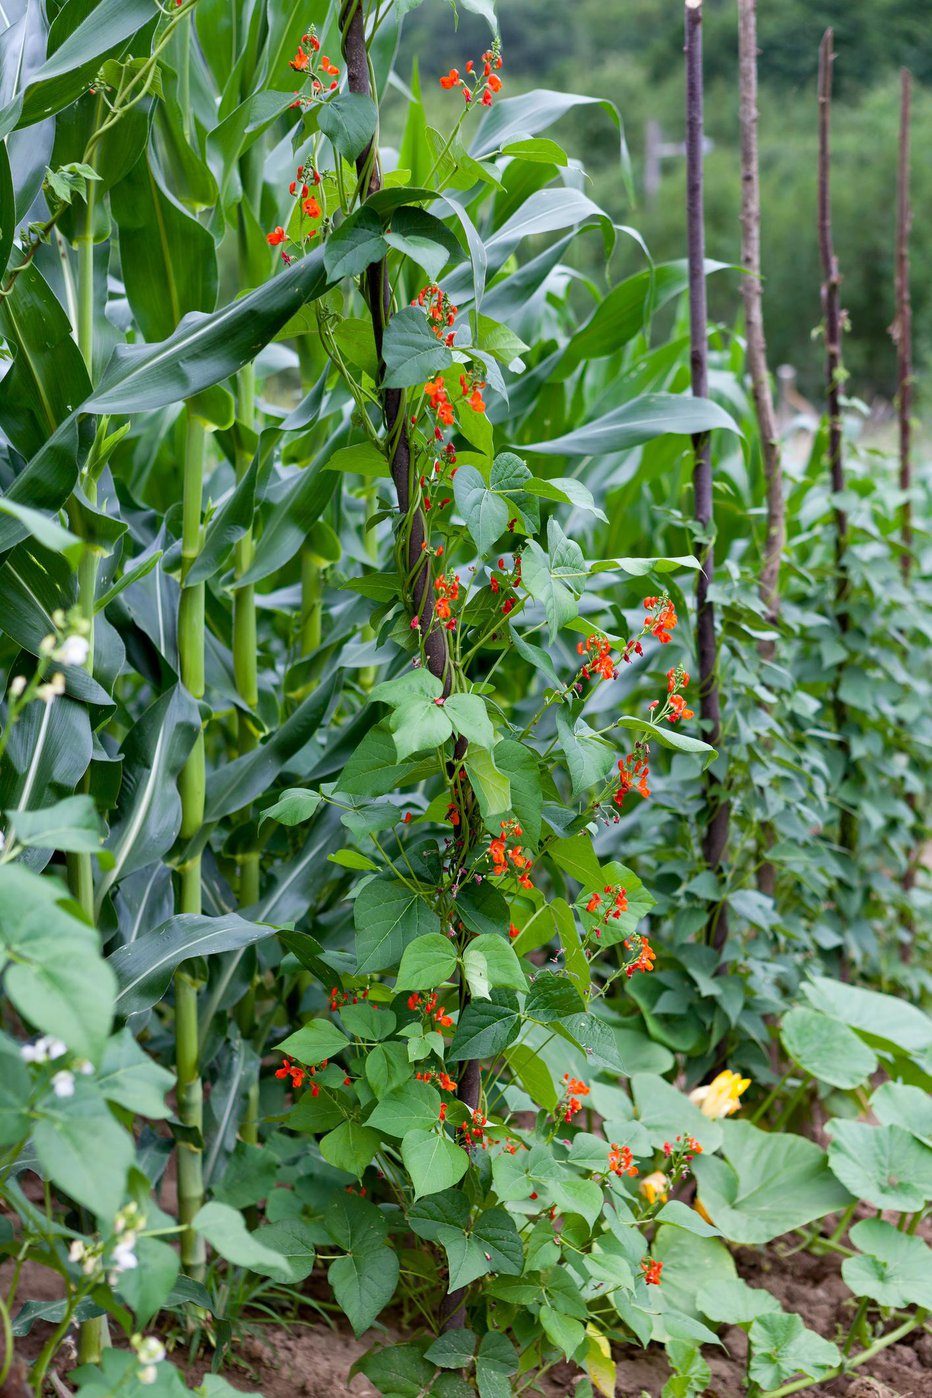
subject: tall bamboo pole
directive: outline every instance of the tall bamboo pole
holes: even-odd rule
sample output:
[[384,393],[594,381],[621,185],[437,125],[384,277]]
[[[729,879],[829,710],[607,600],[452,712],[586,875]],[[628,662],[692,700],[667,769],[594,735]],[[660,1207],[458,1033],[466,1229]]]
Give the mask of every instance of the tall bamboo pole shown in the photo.
[[[706,399],[708,392],[707,301],[706,295],[703,170],[703,81],[701,0],[685,0],[687,223],[690,332],[690,358],[693,396]],[[700,712],[704,739],[717,747],[721,737],[721,709],[718,683],[717,644],[714,607],[709,594],[715,568],[711,436],[706,432],[693,436],[694,468],[693,472],[694,516],[700,528],[699,550],[700,568],[697,577],[696,601]],[[710,771],[706,780],[706,803],[703,854],[708,868],[718,875],[722,873],[729,829],[729,805],[719,780]],[[708,937],[715,949],[722,950],[728,937],[728,915],[725,901],[710,906]]]

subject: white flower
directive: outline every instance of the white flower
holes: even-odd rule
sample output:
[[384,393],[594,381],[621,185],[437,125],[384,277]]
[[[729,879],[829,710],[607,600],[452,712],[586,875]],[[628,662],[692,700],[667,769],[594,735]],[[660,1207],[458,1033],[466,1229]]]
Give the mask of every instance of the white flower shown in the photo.
[[14,677],[9,686],[9,692],[12,697],[17,698],[23,694],[27,684],[26,677],[21,675]]
[[78,1262],[82,1260],[87,1250],[85,1243],[80,1240],[74,1240],[69,1247],[68,1257],[71,1262]]
[[43,1063],[57,1059],[67,1053],[67,1046],[63,1041],[48,1035],[40,1037],[33,1045],[27,1044],[21,1046],[20,1053],[22,1059],[28,1063]]
[[79,635],[70,635],[62,643],[55,652],[55,658],[63,664],[74,666],[83,666],[87,660],[90,648],[88,639]]
[[156,1382],[158,1370],[155,1366],[149,1365],[137,1371],[137,1377],[139,1382],[147,1386]]
[[67,1070],[61,1070],[52,1076],[52,1088],[56,1097],[64,1099],[73,1096],[75,1091],[75,1081],[74,1074]]
[[38,697],[46,704],[50,704],[57,697],[65,693],[65,681],[63,673],[56,672],[48,682],[39,686],[36,692]]
[[161,1340],[156,1336],[147,1336],[140,1339],[135,1346],[136,1352],[141,1362],[148,1365],[160,1363],[166,1356],[166,1349]]
[[135,1232],[145,1226],[145,1217],[134,1201],[130,1201],[116,1214],[114,1222],[114,1232],[119,1235],[129,1230],[135,1230],[132,1235],[135,1239]]
[[135,1270],[138,1266],[138,1260],[134,1250],[136,1238],[135,1232],[127,1232],[114,1247],[112,1255],[112,1266],[117,1274],[129,1270]]

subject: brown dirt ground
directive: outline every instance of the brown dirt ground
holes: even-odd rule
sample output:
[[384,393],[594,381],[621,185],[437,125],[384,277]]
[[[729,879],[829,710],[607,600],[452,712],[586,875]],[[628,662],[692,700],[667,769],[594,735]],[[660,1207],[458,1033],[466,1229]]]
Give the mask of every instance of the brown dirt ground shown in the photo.
[[[263,1325],[237,1343],[226,1376],[237,1388],[262,1392],[265,1398],[334,1398],[338,1395],[363,1398],[376,1392],[363,1377],[346,1378],[350,1367],[377,1337],[374,1332],[358,1340],[341,1328],[330,1328],[317,1317],[288,1328]],[[809,1326],[835,1341],[849,1326],[854,1303],[841,1278],[838,1255],[815,1257],[777,1242],[766,1249],[738,1248],[735,1254],[739,1272],[751,1284],[768,1288],[787,1310],[799,1312]],[[853,1376],[800,1391],[832,1398],[932,1398],[932,1336],[920,1329],[887,1350]],[[617,1398],[658,1398],[669,1374],[663,1352],[626,1347],[617,1350]],[[747,1341],[743,1330],[726,1327],[722,1333],[725,1350],[706,1349],[705,1355],[713,1373],[708,1398],[741,1398],[747,1391],[744,1378]],[[580,1375],[571,1366],[561,1365],[541,1379],[538,1392],[546,1398],[573,1394]],[[34,1299],[54,1299],[56,1276],[37,1267],[24,1276],[19,1296]],[[32,1359],[49,1328],[37,1323],[28,1337],[17,1342],[18,1358]],[[17,1364],[0,1398],[25,1398],[25,1368]],[[58,1373],[67,1387],[68,1356],[64,1356]],[[195,1383],[205,1368],[201,1363],[187,1373]]]

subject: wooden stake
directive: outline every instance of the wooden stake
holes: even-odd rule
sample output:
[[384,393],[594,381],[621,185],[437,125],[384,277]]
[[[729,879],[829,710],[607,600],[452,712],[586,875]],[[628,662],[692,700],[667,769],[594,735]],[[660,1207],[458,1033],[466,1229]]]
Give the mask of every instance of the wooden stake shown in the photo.
[[[700,0],[685,0],[687,219],[692,394],[696,397],[708,397],[707,306],[704,258],[702,13]],[[713,493],[710,433],[694,435],[694,516],[702,531],[699,554],[701,566],[697,577],[696,614],[700,709],[704,740],[717,747],[722,729],[717,670],[717,643],[714,608],[708,596],[714,572]],[[729,807],[719,781],[709,772],[706,787],[706,821],[702,847],[707,866],[717,874],[721,872],[728,837]],[[720,951],[728,937],[727,905],[720,903],[711,905],[708,932],[710,942]]]
[[909,244],[912,219],[910,192],[911,74],[905,67],[901,72],[901,109],[898,170],[896,270],[896,315],[892,333],[897,347],[898,367],[898,408],[900,465],[899,482],[901,491],[907,494],[901,513],[902,570],[905,581],[909,582],[912,566],[912,507],[908,495],[912,485],[912,316],[910,282],[910,255]]

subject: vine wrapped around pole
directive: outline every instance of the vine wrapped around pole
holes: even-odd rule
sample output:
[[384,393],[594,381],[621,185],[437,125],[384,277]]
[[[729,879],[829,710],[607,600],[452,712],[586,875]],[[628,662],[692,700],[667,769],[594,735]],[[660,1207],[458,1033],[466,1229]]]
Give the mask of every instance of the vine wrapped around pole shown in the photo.
[[[685,0],[687,219],[692,394],[699,398],[708,398],[707,304],[706,300],[703,171],[702,0]],[[700,563],[696,591],[700,710],[705,741],[717,748],[721,734],[721,713],[717,665],[717,641],[713,603],[709,597],[715,558],[713,534],[713,489],[710,434],[706,432],[693,436],[694,466],[694,517],[700,529],[699,551]],[[703,853],[706,864],[716,875],[721,873],[728,838],[729,806],[720,782],[710,772],[706,786],[706,807]],[[727,906],[723,901],[710,907],[709,939],[719,951],[728,939]]]
[[897,350],[898,368],[899,487],[904,497],[901,508],[901,567],[904,579],[909,582],[912,568],[912,506],[910,495],[912,484],[912,408],[913,386],[912,345],[912,312],[910,282],[910,236],[912,221],[910,184],[911,73],[905,67],[901,72],[901,101],[897,201],[896,293],[896,315],[892,331]]
[[[739,26],[739,82],[740,86],[742,266],[747,270],[742,282],[748,369],[759,428],[766,500],[766,535],[758,590],[771,631],[776,627],[780,611],[780,567],[786,543],[786,527],[781,452],[768,363],[763,314],[763,294],[760,233],[761,213],[758,134],[757,0],[738,0]],[[764,823],[759,837],[763,858],[757,870],[757,888],[768,897],[775,896],[776,868],[768,856],[776,837],[771,823]],[[772,662],[777,648],[773,634],[767,634],[757,645],[762,661]]]
[[[426,548],[427,522],[414,487],[414,467],[405,413],[404,390],[383,387],[380,395],[389,450],[389,462],[401,519],[399,531],[406,577],[404,588],[410,613],[419,619],[427,667],[443,683],[445,695],[452,689],[453,665],[444,628],[432,626],[434,611],[431,558]],[[362,0],[347,0],[340,17],[343,56],[346,62],[348,91],[375,100],[367,47]],[[384,332],[392,311],[387,259],[368,267],[365,279],[366,298],[371,315],[378,363],[383,368],[382,349]],[[356,160],[357,175],[366,199],[382,188],[376,134]],[[458,1098],[472,1111],[478,1107],[480,1091],[480,1071],[478,1059],[465,1061],[458,1085]],[[466,751],[466,740],[459,738],[453,760],[461,763]],[[461,991],[461,1005],[466,1006],[467,993],[464,985]]]
[[[818,84],[819,131],[818,177],[818,236],[823,278],[822,300],[826,363],[826,403],[828,422],[828,458],[835,524],[835,620],[842,638],[849,630],[849,581],[847,565],[848,517],[841,499],[845,484],[841,392],[844,376],[842,357],[843,318],[840,302],[841,275],[834,248],[831,211],[831,115],[833,51],[833,30],[828,28],[820,44]],[[845,772],[850,764],[850,744],[847,736],[848,712],[840,690],[843,667],[839,667],[834,684],[833,703],[836,729],[841,740]],[[857,822],[853,811],[842,805],[838,840],[843,850],[854,851],[857,841]]]
[[[833,242],[831,211],[831,116],[833,49],[833,30],[827,29],[820,44],[818,90],[819,116],[818,218],[819,245],[823,276],[822,295],[826,357],[826,394],[828,421],[828,459],[832,490],[837,498],[845,488],[841,407],[842,363],[842,316],[840,304],[841,277]],[[848,583],[845,557],[848,529],[847,513],[837,499],[834,506],[836,533],[836,613],[839,629],[846,632],[850,623],[847,611]]]
[[[891,330],[897,351],[898,371],[897,401],[899,440],[899,485],[902,496],[900,520],[900,563],[904,584],[909,585],[913,569],[912,480],[912,420],[913,400],[912,313],[910,279],[910,237],[912,222],[910,191],[910,156],[912,80],[910,71],[904,67],[901,71],[901,100],[897,191],[896,289],[896,313]],[[921,841],[917,840],[910,851],[902,881],[903,894],[909,899],[914,888],[922,854]],[[901,920],[907,936],[901,943],[900,954],[903,961],[910,960],[916,923],[908,905]],[[918,803],[915,791],[906,795],[907,804],[913,813],[917,812]]]

